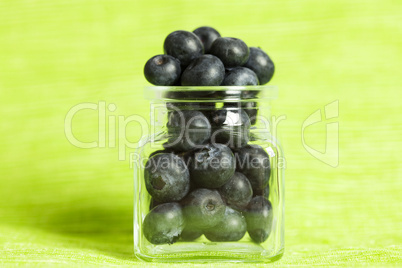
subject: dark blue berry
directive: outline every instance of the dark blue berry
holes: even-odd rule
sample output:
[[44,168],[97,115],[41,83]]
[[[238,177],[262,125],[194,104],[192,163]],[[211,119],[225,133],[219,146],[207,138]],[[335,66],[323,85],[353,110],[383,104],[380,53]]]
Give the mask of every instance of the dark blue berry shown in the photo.
[[241,66],[246,63],[249,57],[249,49],[247,45],[241,40],[236,38],[224,37],[218,37],[212,44],[210,49],[210,53],[220,58],[226,68],[231,68]]
[[177,84],[180,79],[181,71],[180,62],[175,58],[171,56],[167,55],[156,55],[147,61],[144,67],[144,74],[148,82],[155,85],[162,86],[171,86]]
[[235,161],[234,156],[232,152],[227,146],[220,144],[208,144],[202,149],[195,151],[193,156],[191,159],[189,168],[190,172],[191,180],[195,182],[195,184],[201,187],[210,188],[218,188],[224,185],[233,175],[235,171]]
[[253,195],[252,187],[247,177],[242,174],[238,172],[235,172],[231,179],[219,189],[219,191],[226,204],[236,209],[241,210],[247,206],[251,199]]
[[243,238],[247,230],[247,226],[245,217],[239,212],[227,206],[223,219],[215,226],[204,231],[204,234],[207,239],[214,242],[224,242],[237,241]]
[[251,70],[247,68],[243,67],[237,67],[226,71],[225,77],[222,83],[223,86],[254,86],[259,85],[259,83],[257,75]]
[[143,222],[143,232],[145,237],[150,243],[155,244],[171,244],[177,241],[184,227],[185,223],[183,214],[180,205],[177,203],[165,203],[157,206],[150,211],[146,216]]
[[212,55],[208,54],[201,56],[191,62],[182,74],[181,79],[181,86],[218,86],[222,83],[225,74],[225,70],[222,62],[216,57]]
[[210,138],[211,132],[211,126],[208,119],[206,118],[204,114],[198,111],[184,110],[180,111],[174,111],[169,113],[168,121],[167,126],[169,137],[168,143],[165,147],[180,151],[186,151],[194,149],[203,147],[202,145]]
[[254,71],[256,74],[258,78],[261,85],[263,85],[267,83],[272,79],[275,69],[275,68],[274,64],[271,59],[262,49],[255,47],[250,47],[250,55],[248,60],[245,64],[244,67],[246,67]]
[[[191,101],[191,96],[189,96],[188,91],[183,92],[183,89],[181,92],[173,91],[169,91],[164,94],[163,98],[170,99],[172,100],[167,100],[166,105],[168,111],[187,110],[201,110],[204,105],[204,103],[200,102],[195,102]],[[185,100],[185,102],[182,101]]]
[[214,112],[211,122],[212,128],[211,142],[215,144],[215,142],[224,144],[232,148],[237,148],[245,146],[249,140],[250,120],[247,114],[244,110],[237,108],[224,108]]
[[[168,111],[189,110],[194,110],[202,112],[207,118],[209,121],[211,118],[212,113],[215,109],[215,103],[213,102],[191,102],[187,101],[185,102],[167,102],[166,105]],[[183,101],[186,98],[182,98]],[[188,93],[190,92],[185,92]]]
[[144,172],[144,177],[147,190],[154,199],[159,202],[179,201],[189,192],[190,184],[190,178],[188,169],[183,159],[171,153],[164,153],[160,154],[157,154],[151,157],[146,164]]
[[204,53],[209,53],[210,48],[214,40],[215,41],[220,36],[219,32],[214,29],[215,28],[205,26],[204,27],[200,27],[194,30],[193,33],[197,35],[203,44],[204,46]]
[[211,121],[213,114],[216,108],[216,104],[213,102],[200,102],[200,106],[198,110],[202,112],[207,118],[210,122]]
[[265,150],[261,146],[257,145],[248,145],[235,151],[236,161],[236,167],[237,171],[243,173],[249,180],[252,186],[254,194],[258,194],[262,192],[267,186],[269,182],[270,174],[271,170],[269,157]]
[[200,107],[199,103],[193,102],[168,102],[167,101],[166,106],[169,111],[186,110],[199,110],[200,108]]
[[261,191],[259,191],[253,195],[258,195],[262,196],[266,199],[268,200],[270,193],[270,188],[268,183]]
[[172,56],[176,58],[180,61],[182,67],[185,67],[190,64],[190,62],[200,56],[204,53],[203,45],[199,38],[195,34],[191,32],[179,30],[180,31],[175,31],[169,34],[166,38],[164,42],[164,49],[165,53]]
[[246,218],[247,224],[247,230],[250,236],[255,242],[260,243],[264,242],[269,237],[272,228],[273,212],[271,203],[262,196],[255,196],[250,202],[244,214]]
[[192,241],[200,237],[203,233],[203,231],[202,230],[192,226],[190,224],[186,223],[186,225],[182,232],[180,237],[182,241]]
[[251,125],[252,125],[256,124],[258,111],[258,106],[257,102],[241,102],[229,103],[229,102],[224,104],[224,107],[227,108],[227,107],[243,109],[247,114],[250,120]]
[[161,97],[166,99],[179,100],[184,98],[184,94],[182,92],[178,91],[164,91],[166,92],[161,92]]
[[172,150],[170,149],[161,149],[163,150],[158,150],[151,153],[148,158],[149,159],[155,155],[157,154],[166,153],[172,153]]
[[246,112],[250,119],[250,121],[251,125],[252,125],[256,124],[258,111],[258,106],[257,102],[243,102],[241,105],[243,110]]
[[208,228],[212,227],[219,223],[222,219],[224,215],[226,206],[225,206],[221,197],[218,191],[200,188],[191,192],[182,200],[183,212],[185,216],[186,223],[189,225],[202,230]]

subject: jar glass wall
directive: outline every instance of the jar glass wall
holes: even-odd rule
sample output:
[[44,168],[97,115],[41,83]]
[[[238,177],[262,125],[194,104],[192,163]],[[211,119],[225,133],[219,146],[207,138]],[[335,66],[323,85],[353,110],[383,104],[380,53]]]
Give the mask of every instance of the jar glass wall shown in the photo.
[[[276,98],[277,88],[273,86],[230,87],[145,87],[145,97],[150,100],[150,117],[151,135],[142,138],[140,147],[137,151],[134,176],[134,254],[140,259],[148,261],[202,261],[271,262],[280,258],[284,250],[284,172],[283,153],[276,136],[276,129],[271,119],[271,101]],[[221,170],[197,170],[195,163],[199,161],[208,161],[224,151],[235,165]],[[185,173],[172,173],[173,163],[160,171],[154,160],[157,158],[178,159]],[[207,212],[206,216],[197,214],[198,205]],[[247,184],[251,192],[235,188]],[[207,204],[202,199],[201,191],[204,195],[209,195]],[[175,190],[168,189],[171,182]],[[205,163],[200,163],[201,169],[205,167]],[[218,162],[224,159],[218,157]],[[170,177],[163,178],[168,173]]]

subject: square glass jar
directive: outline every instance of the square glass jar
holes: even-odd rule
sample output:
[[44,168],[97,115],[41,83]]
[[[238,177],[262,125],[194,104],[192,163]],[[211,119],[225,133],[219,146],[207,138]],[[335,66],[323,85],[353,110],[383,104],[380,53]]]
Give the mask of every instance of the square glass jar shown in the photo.
[[[271,117],[271,101],[277,97],[277,88],[273,86],[232,86],[228,87],[145,87],[145,98],[150,99],[150,118],[151,134],[142,138],[140,147],[136,152],[134,176],[134,250],[136,257],[142,260],[154,262],[201,262],[216,261],[239,262],[271,262],[279,259],[283,255],[284,249],[284,158],[282,150],[276,136],[276,128]],[[177,155],[184,159],[192,158],[199,148],[183,149],[183,147],[169,147],[172,143],[172,135],[178,138],[171,129],[170,117],[173,112],[194,111],[200,112],[210,121],[211,129],[210,138],[201,145],[216,142],[213,138],[214,131],[223,129],[233,139],[223,140],[218,138],[218,143],[222,143],[229,147],[236,159],[236,172],[242,172],[249,176],[243,169],[239,170],[239,164],[238,157],[244,148],[258,149],[269,159],[268,166],[259,165],[258,159],[248,158],[242,163],[251,166],[254,161],[267,180],[266,191],[257,193],[253,186],[253,199],[256,195],[263,196],[270,204],[269,217],[262,217],[259,223],[266,234],[263,239],[255,238],[255,233],[250,235],[253,230],[247,230],[242,238],[236,241],[217,241],[209,239],[205,235],[207,231],[200,230],[204,234],[192,241],[183,241],[179,232],[175,228],[174,239],[168,243],[151,243],[144,234],[144,220],[153,208],[160,203],[174,203],[183,209],[185,197],[180,200],[158,202],[153,200],[147,188],[144,172],[150,159],[157,154],[167,153]],[[222,197],[225,207],[231,207],[239,213],[249,222],[251,210],[250,205],[240,208],[231,206],[226,199]],[[246,113],[249,121],[238,124],[240,115]],[[203,186],[193,186],[186,194],[199,188],[208,188]],[[186,214],[182,213],[184,222],[177,225],[186,226]],[[184,130],[179,139],[189,138]],[[212,190],[222,195],[221,187]],[[223,110],[225,117],[223,121],[219,117]],[[166,230],[165,234],[171,235],[173,230]],[[191,182],[192,173],[188,173]],[[162,226],[162,222],[154,224]],[[221,223],[225,226],[231,223]]]

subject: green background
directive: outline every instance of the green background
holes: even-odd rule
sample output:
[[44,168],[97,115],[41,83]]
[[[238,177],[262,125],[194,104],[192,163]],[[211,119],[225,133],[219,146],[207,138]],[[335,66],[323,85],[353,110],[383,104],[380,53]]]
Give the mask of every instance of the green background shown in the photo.
[[[139,114],[148,119],[148,104],[142,100],[142,87],[147,84],[141,71],[147,59],[162,52],[162,43],[167,34],[177,29],[190,30],[202,25],[214,26],[225,36],[239,37],[252,46],[260,46],[268,52],[276,64],[276,73],[271,83],[279,86],[279,98],[275,103],[275,114],[288,117],[280,125],[287,163],[286,176],[286,251],[284,257],[273,265],[401,265],[402,219],[402,167],[401,163],[402,137],[401,105],[402,33],[402,4],[398,0],[358,1],[335,0],[327,1],[138,1],[64,0],[54,1],[2,0],[0,7],[0,264],[72,265],[139,264],[133,255],[132,230],[133,184],[129,161],[118,161],[118,150],[107,143],[105,148],[81,149],[70,144],[64,135],[64,119],[70,108],[82,102],[116,104],[117,110],[107,114],[115,117]],[[334,168],[312,157],[303,146],[301,137],[303,121],[315,111],[335,100],[339,100],[339,116],[330,122],[339,122],[339,165]],[[86,110],[77,114],[73,121],[73,132],[78,139],[89,142],[97,139],[98,124],[96,111]],[[307,128],[305,138],[309,146],[323,150],[325,145],[325,122]],[[131,141],[136,141],[141,135],[138,123],[131,123],[126,130]]]

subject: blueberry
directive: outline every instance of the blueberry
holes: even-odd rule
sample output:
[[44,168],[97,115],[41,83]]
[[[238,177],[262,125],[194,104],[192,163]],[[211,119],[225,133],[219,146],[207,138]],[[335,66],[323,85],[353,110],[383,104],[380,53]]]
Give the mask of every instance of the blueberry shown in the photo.
[[261,192],[265,189],[269,182],[270,174],[271,170],[269,157],[265,150],[261,146],[257,145],[248,145],[244,147],[236,150],[235,154],[236,160],[236,165],[237,171],[243,173],[249,180],[252,186],[254,194],[263,193]]
[[143,222],[143,232],[145,237],[150,243],[155,244],[171,244],[177,241],[184,227],[184,217],[180,205],[177,203],[165,203],[157,206],[148,213],[145,218]]
[[236,99],[248,100],[255,99],[261,91],[256,88],[258,87],[251,86],[246,89],[248,90],[242,89],[244,90],[239,90],[227,88],[226,90],[222,91],[216,91],[214,95],[215,99],[226,101],[232,101]]
[[268,183],[261,191],[256,191],[258,192],[254,193],[255,197],[257,195],[263,196],[266,199],[268,200],[270,193],[270,188]]
[[[216,91],[210,91],[204,90],[200,91],[199,89],[191,87],[183,88],[185,87],[176,87],[171,90],[172,91],[161,92],[160,97],[166,99],[167,103],[173,103],[173,105],[182,106],[186,106],[189,104],[196,106],[201,105],[198,101],[199,101],[201,96],[203,99],[206,95],[208,99],[213,99],[213,95]],[[175,90],[181,90],[179,91],[173,91]],[[172,100],[167,100],[170,99]]]
[[274,64],[270,58],[262,49],[255,47],[250,47],[250,55],[248,60],[245,64],[244,67],[246,67],[254,71],[256,74],[258,78],[261,85],[263,85],[267,83],[272,79],[275,69],[275,68]]
[[199,38],[193,33],[186,31],[178,30],[180,31],[175,31],[169,34],[166,38],[164,42],[164,49],[165,53],[172,56],[176,58],[180,61],[182,67],[185,67],[190,64],[190,62],[203,54],[204,50],[203,45]]
[[161,97],[166,99],[179,100],[183,99],[185,95],[184,96],[183,92],[178,91],[174,91],[172,88],[172,90],[168,90],[164,92],[161,92]]
[[248,116],[250,120],[251,125],[252,125],[256,124],[258,111],[258,106],[257,102],[240,102],[236,103],[225,103],[224,106],[226,108],[230,107],[233,108],[240,108],[244,110]]
[[200,188],[187,195],[182,201],[183,209],[184,217],[185,215],[186,224],[202,230],[203,229],[209,228],[214,226],[221,221],[224,215],[225,211],[225,206],[221,197],[218,191]]
[[257,102],[244,102],[241,104],[243,109],[247,114],[249,116],[251,125],[257,124],[256,123],[257,119],[258,107]]
[[214,110],[215,108],[215,103],[213,102],[199,102],[199,109],[201,112]]
[[157,154],[151,157],[146,164],[144,172],[144,177],[147,190],[152,197],[157,201],[160,202],[179,201],[189,192],[190,182],[189,172],[183,159],[171,153],[164,153],[160,154]]
[[200,108],[200,104],[195,102],[166,102],[166,107],[168,110],[168,111],[187,110],[199,110]]
[[216,107],[216,104],[213,102],[199,102],[200,106],[198,110],[202,112],[206,117],[209,121],[211,120]]
[[255,196],[250,202],[245,213],[247,224],[247,230],[250,236],[255,242],[260,243],[264,242],[269,236],[271,232],[272,226],[273,215],[272,206],[270,202],[261,196]]
[[226,101],[240,99],[242,95],[242,91],[234,89],[232,90],[228,88],[227,88],[224,90],[216,91],[213,95],[213,97],[215,100]]
[[203,44],[204,46],[204,51],[206,54],[209,53],[210,48],[214,40],[215,41],[220,36],[219,32],[214,29],[215,28],[205,26],[204,27],[200,27],[194,30],[193,33],[197,35]]
[[220,59],[212,55],[208,54],[201,56],[191,62],[182,74],[181,79],[181,86],[219,86],[222,82],[224,78],[225,73],[225,69]]
[[247,177],[242,174],[238,172],[235,172],[231,179],[219,189],[219,191],[224,201],[230,206],[236,209],[241,210],[247,206],[251,199],[253,195],[252,187]]
[[224,185],[233,175],[235,171],[235,161],[234,156],[232,152],[227,146],[220,144],[208,144],[203,148],[194,152],[194,154],[190,161],[189,169],[190,171],[191,180],[195,182],[198,186],[208,188],[218,188]]
[[247,68],[243,67],[237,67],[226,71],[225,77],[222,83],[223,86],[254,86],[259,85],[259,83],[257,75],[251,70]]
[[247,45],[241,40],[236,38],[222,37],[218,37],[212,44],[210,49],[210,53],[220,58],[223,63],[225,67],[230,68],[234,67],[241,66],[246,63],[249,57],[249,49]]
[[191,86],[187,88],[183,89],[184,93],[187,97],[186,98],[187,100],[196,101],[203,99],[213,99],[213,94],[214,96],[215,91],[211,90],[206,91],[204,87],[203,91],[196,88],[198,85],[196,85],[193,87]]
[[191,226],[187,223],[186,224],[186,225],[182,232],[180,237],[182,241],[192,241],[200,237],[203,233],[203,231],[195,227]]
[[248,90],[243,90],[241,93],[241,98],[244,100],[250,99],[254,99],[258,97],[258,94],[262,91],[254,89],[250,89]]
[[170,103],[166,103],[166,106],[169,111],[176,111],[181,110],[179,111],[190,110],[196,111],[200,110],[200,103],[192,102],[179,102],[175,103],[169,102]]
[[207,239],[214,242],[222,242],[237,241],[243,238],[247,230],[247,226],[245,218],[241,213],[227,206],[225,212],[223,219],[215,226],[204,231],[204,234]]
[[171,86],[177,84],[180,78],[181,72],[180,61],[171,56],[167,55],[156,55],[147,61],[144,67],[144,74],[147,80],[151,83],[155,85],[164,86]]
[[172,150],[168,149],[164,149],[162,150],[158,150],[151,153],[148,158],[149,159],[155,155],[157,154],[166,153],[172,153]]
[[211,117],[212,113],[215,109],[215,103],[213,102],[191,102],[188,101],[184,102],[170,102],[166,103],[166,106],[168,111],[189,110],[194,110],[202,112],[206,117],[209,122]]
[[232,148],[237,148],[245,146],[248,142],[249,138],[250,120],[247,114],[244,110],[237,108],[226,108],[215,111],[212,117],[211,123],[212,129],[211,142],[215,143],[215,142],[224,144]]
[[[187,163],[189,163],[189,160],[192,155],[193,151],[179,151],[181,152],[176,151],[176,153],[171,147],[170,149],[169,144],[170,143],[166,142],[161,145],[164,147],[168,147],[163,150],[159,150],[152,153],[151,154],[149,157],[150,158],[155,155],[159,153],[170,153],[175,155],[181,158],[188,167]],[[191,189],[191,180],[190,182],[190,191]]]
[[[170,91],[166,92],[163,96],[163,98],[170,99],[172,100],[167,100],[166,105],[167,110],[169,111],[182,110],[198,110],[202,107],[202,103],[198,102],[192,102],[190,97],[188,95],[186,90],[184,93],[182,89],[181,92],[174,91]],[[185,102],[182,101],[185,100]]]
[[208,119],[206,118],[204,114],[198,111],[183,110],[181,111],[174,111],[169,113],[169,116],[167,126],[169,137],[168,145],[165,147],[180,151],[186,151],[201,147],[210,137],[211,133],[211,126]]

